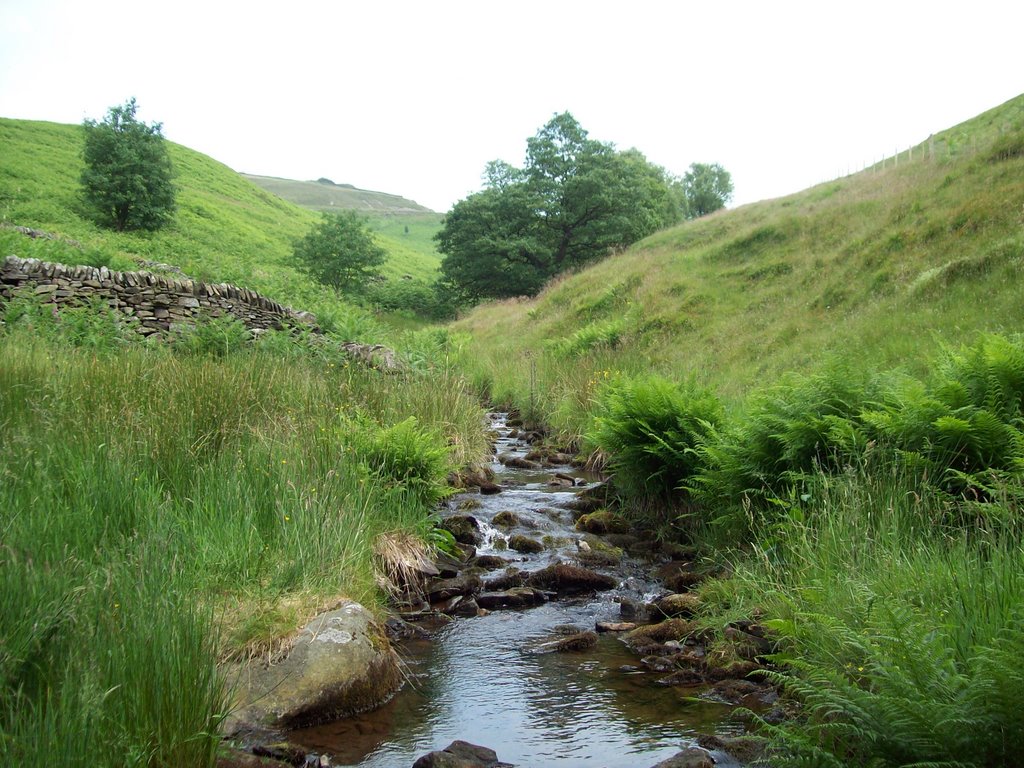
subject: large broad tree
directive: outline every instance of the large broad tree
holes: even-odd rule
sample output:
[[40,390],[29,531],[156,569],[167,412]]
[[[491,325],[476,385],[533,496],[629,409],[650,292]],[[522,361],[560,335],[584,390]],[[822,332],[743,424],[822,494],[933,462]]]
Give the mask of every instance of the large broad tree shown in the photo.
[[664,170],[649,163],[636,149],[618,153],[611,144],[593,141],[570,113],[558,114],[527,141],[526,161],[522,170],[499,160],[489,163],[484,172],[485,189],[458,202],[447,215],[437,239],[444,277],[472,300],[535,294],[549,278],[564,271],[600,259],[616,248],[623,247],[678,219],[679,214]]
[[691,219],[703,216],[721,209],[732,199],[733,186],[730,174],[720,164],[693,163],[680,182],[683,196],[686,217]]
[[137,102],[133,98],[125,104],[110,108],[103,121],[84,120],[85,140],[83,154],[85,165],[81,178],[83,198],[99,223],[119,231],[136,229],[155,230],[167,223],[173,215],[175,204],[175,191],[172,180],[172,168],[161,123],[148,125],[136,119]]
[[337,214],[323,212],[321,220],[304,238],[295,244],[294,255],[300,269],[322,284],[330,286],[343,293],[357,294],[365,290],[370,281],[380,276],[377,268],[385,262],[387,254],[385,250],[377,244],[365,220],[354,211],[345,211]]

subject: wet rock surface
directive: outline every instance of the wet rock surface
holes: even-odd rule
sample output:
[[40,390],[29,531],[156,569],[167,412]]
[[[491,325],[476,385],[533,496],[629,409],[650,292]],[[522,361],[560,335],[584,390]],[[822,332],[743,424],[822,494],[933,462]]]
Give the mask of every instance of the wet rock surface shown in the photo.
[[431,752],[417,759],[413,764],[413,768],[512,768],[511,764],[499,762],[495,751],[488,748],[457,740],[444,749]]
[[714,768],[715,762],[711,755],[705,749],[698,747],[692,747],[682,751],[670,758],[656,764],[651,768]]
[[237,670],[236,705],[224,730],[228,734],[264,729],[279,729],[314,724],[371,710],[388,701],[402,684],[398,657],[388,642],[384,632],[367,609],[355,602],[347,602],[336,609],[320,615],[300,630],[294,644],[284,657],[273,664],[251,663]]

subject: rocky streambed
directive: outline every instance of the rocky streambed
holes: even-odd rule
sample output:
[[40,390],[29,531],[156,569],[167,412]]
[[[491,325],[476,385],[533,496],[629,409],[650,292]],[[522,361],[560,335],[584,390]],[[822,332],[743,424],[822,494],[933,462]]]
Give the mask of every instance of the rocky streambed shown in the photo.
[[676,765],[743,765],[752,749],[732,711],[738,704],[774,715],[777,693],[753,673],[772,646],[754,617],[708,634],[689,621],[698,601],[688,590],[706,576],[685,549],[643,540],[603,508],[601,479],[571,466],[568,454],[537,450],[538,435],[521,432],[501,414],[495,414],[496,454],[491,473],[449,501],[442,525],[459,541],[459,555],[441,556],[388,625],[403,660],[406,685],[387,705],[372,712],[288,733],[288,740],[326,765],[410,766],[429,753],[440,754],[438,765],[455,765],[445,746],[464,741],[487,746],[504,762],[523,767],[548,765],[646,768],[665,760],[683,760]]

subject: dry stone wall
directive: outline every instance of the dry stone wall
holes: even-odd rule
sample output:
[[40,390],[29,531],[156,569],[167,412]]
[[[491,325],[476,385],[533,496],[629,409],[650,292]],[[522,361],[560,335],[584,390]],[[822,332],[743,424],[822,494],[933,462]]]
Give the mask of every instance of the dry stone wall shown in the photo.
[[105,267],[73,266],[8,256],[0,266],[0,300],[9,299],[18,291],[30,292],[46,301],[59,305],[80,303],[94,299],[103,300],[111,307],[139,321],[137,328],[144,335],[169,331],[176,325],[193,323],[203,315],[216,317],[228,314],[235,316],[251,330],[261,330],[300,327],[316,330],[315,317],[309,313],[296,311],[251,290],[227,284],[212,284],[144,272],[123,272],[110,270]]

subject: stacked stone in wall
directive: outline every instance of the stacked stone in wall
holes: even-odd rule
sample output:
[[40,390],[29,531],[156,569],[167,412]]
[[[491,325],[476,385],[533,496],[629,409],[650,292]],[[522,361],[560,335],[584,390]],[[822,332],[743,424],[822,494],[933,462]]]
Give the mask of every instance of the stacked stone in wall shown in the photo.
[[216,317],[231,314],[253,331],[299,327],[316,330],[315,317],[309,313],[294,310],[248,289],[226,284],[209,284],[185,278],[179,279],[142,271],[134,272],[112,271],[105,267],[72,266],[9,256],[0,265],[0,300],[9,299],[18,291],[29,291],[45,301],[61,304],[75,304],[97,299],[104,301],[112,308],[138,320],[137,330],[145,335],[172,330],[175,325],[190,324],[204,316]]

